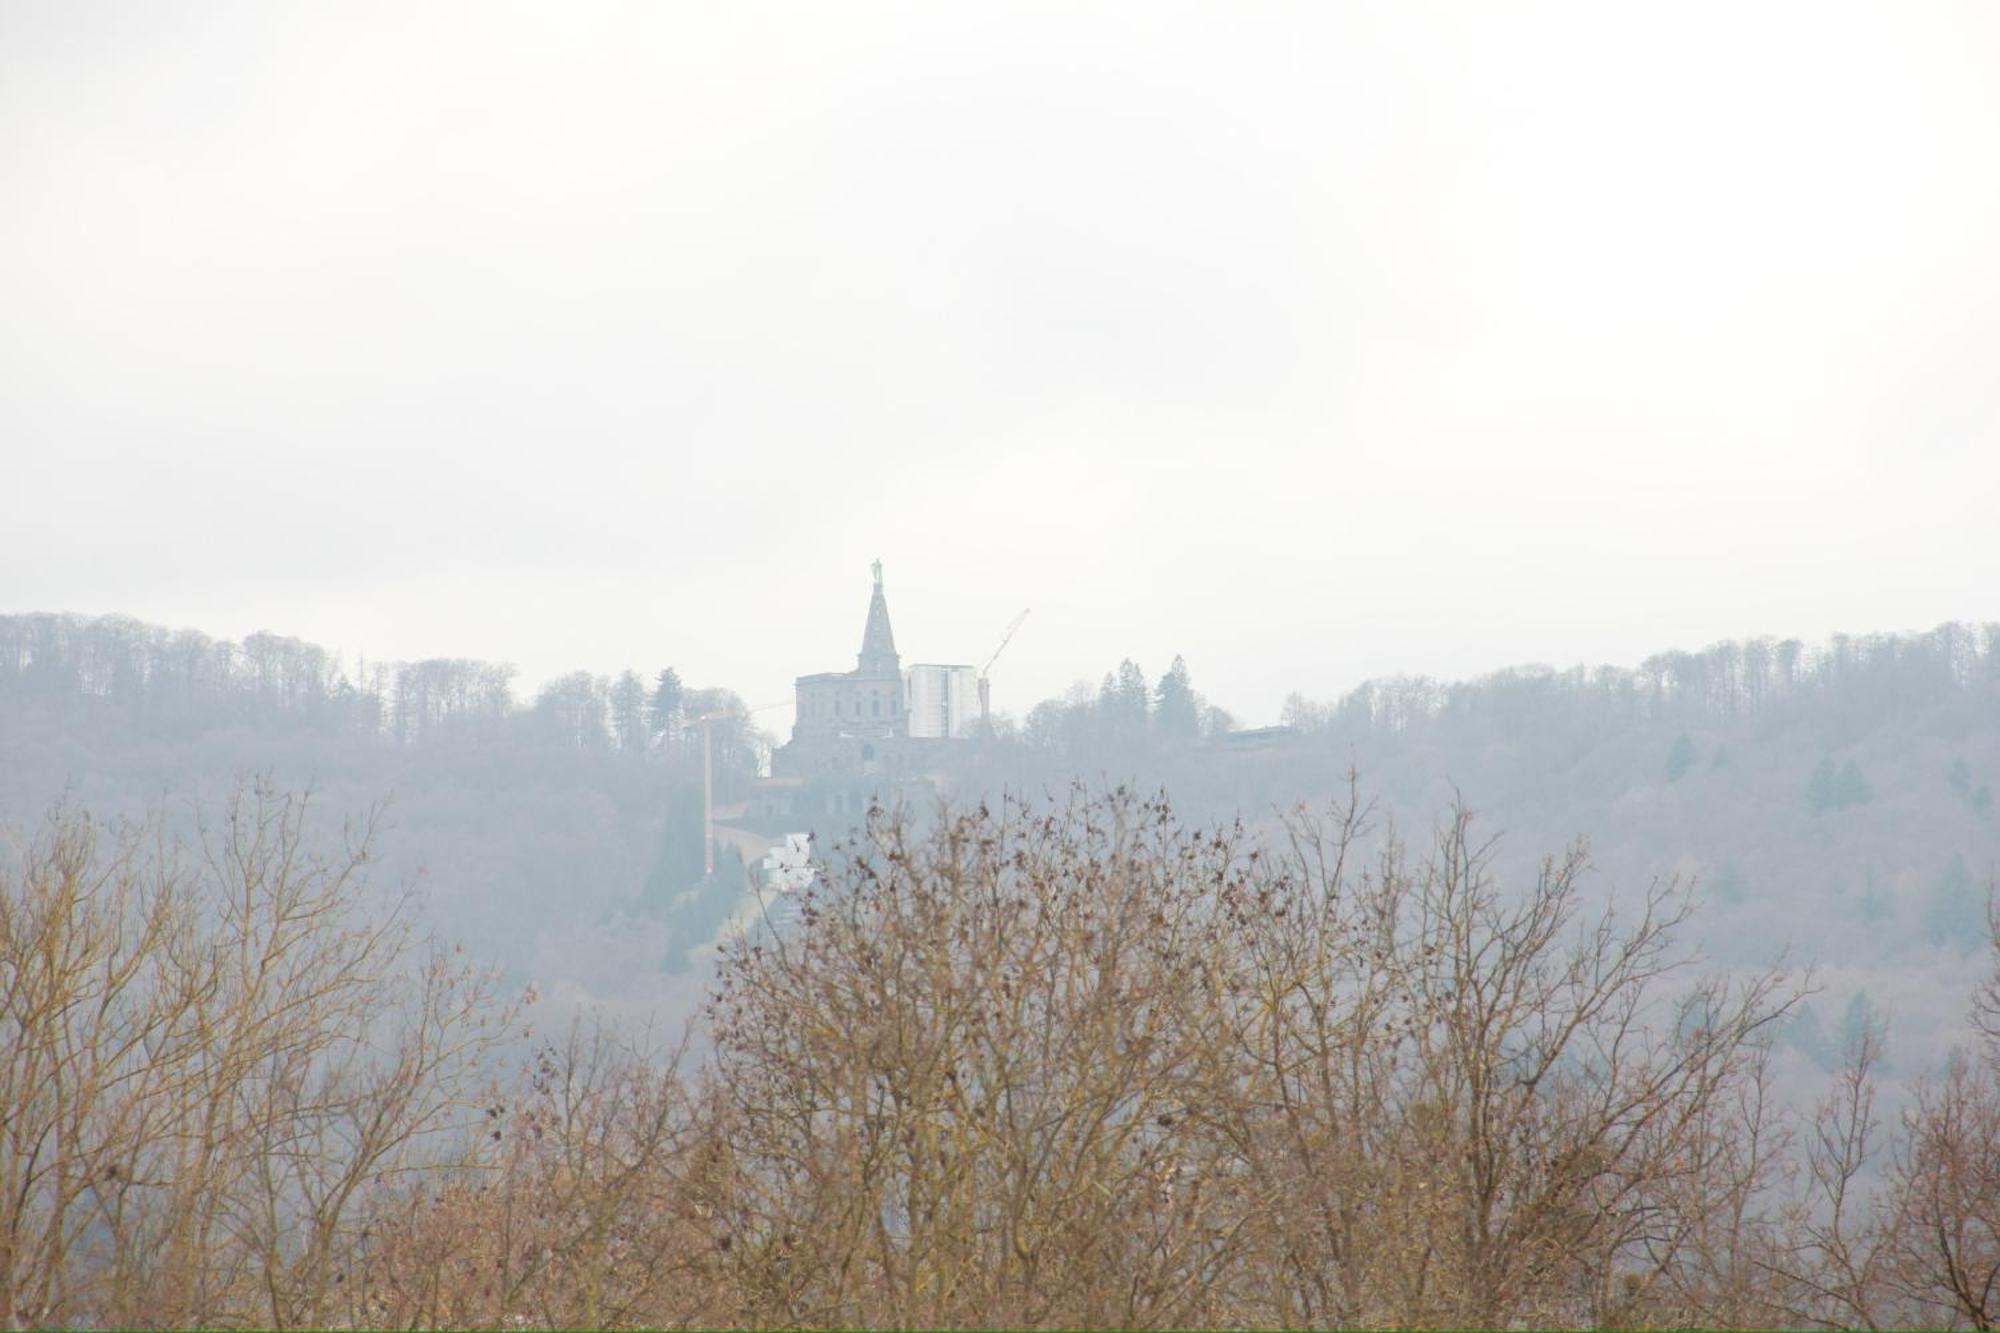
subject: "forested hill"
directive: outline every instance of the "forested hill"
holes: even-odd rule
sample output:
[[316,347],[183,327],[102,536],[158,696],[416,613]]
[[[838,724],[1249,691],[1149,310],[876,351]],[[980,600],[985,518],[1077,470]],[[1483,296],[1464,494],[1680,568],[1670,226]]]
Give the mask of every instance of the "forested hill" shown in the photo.
[[[1414,838],[1459,793],[1504,840],[1502,862],[1526,871],[1537,856],[1587,835],[1603,891],[1624,896],[1668,874],[1698,879],[1703,903],[1696,934],[1720,963],[1765,963],[1781,949],[1819,965],[1827,987],[1794,1040],[1824,1056],[1851,1008],[1891,1014],[1892,1060],[1929,1061],[1924,1032],[1955,1029],[1984,928],[1985,889],[2000,854],[2000,626],[1945,625],[1925,634],[1837,638],[1819,647],[1759,640],[1658,655],[1634,669],[1515,669],[1461,684],[1402,678],[1373,681],[1328,704],[1293,697],[1278,728],[1243,734],[1198,695],[1182,663],[1151,684],[1133,663],[1034,710],[990,743],[957,747],[944,777],[966,795],[1126,778],[1167,790],[1189,817],[1252,819],[1341,790],[1351,764],[1387,816]],[[664,959],[698,943],[666,908],[699,877],[699,767],[684,719],[733,707],[728,690],[684,690],[670,671],[563,677],[521,703],[504,667],[459,660],[345,666],[314,645],[263,634],[235,644],[119,618],[0,616],[0,822],[26,828],[64,791],[99,813],[130,813],[197,793],[218,794],[244,769],[319,787],[322,804],[343,814],[393,796],[383,875],[419,883],[438,925],[539,983],[597,995],[645,993]],[[769,743],[746,724],[717,728],[722,799],[742,794]]]
[[[656,997],[668,942],[663,906],[701,875],[699,739],[688,735],[688,717],[742,711],[728,690],[684,688],[671,668],[608,679],[578,672],[553,681],[525,704],[514,699],[509,667],[467,660],[344,664],[316,645],[264,633],[235,643],[120,619],[38,614],[0,617],[0,828],[31,830],[54,801],[66,797],[100,816],[139,816],[159,807],[186,832],[197,798],[214,805],[243,773],[266,775],[292,790],[310,786],[331,824],[388,802],[374,879],[385,892],[415,886],[431,925],[545,991],[637,1000]],[[745,721],[714,727],[717,784],[724,799],[740,797],[759,766],[761,740]]]
[[[741,701],[728,689],[686,689],[671,667],[645,679],[630,669],[614,679],[577,671],[550,682],[524,707],[513,698],[511,666],[464,659],[346,664],[316,644],[262,632],[233,643],[190,630],[173,631],[116,615],[94,618],[47,614],[0,615],[0,697],[19,709],[50,715],[94,731],[110,726],[127,733],[184,738],[221,730],[247,729],[265,734],[316,735],[363,745],[445,748],[475,745],[621,753],[671,761],[680,757],[671,744],[688,716],[742,713]],[[721,734],[721,767],[734,781],[757,771],[757,737],[745,726]]]
[[1820,1065],[1832,1062],[1842,1031],[1871,1013],[1891,1019],[1891,1062],[1905,1071],[1932,1067],[1963,1017],[1966,994],[1982,963],[1988,887],[2000,856],[1994,789],[2000,785],[2000,626],[1947,624],[1925,634],[1838,637],[1821,646],[1758,639],[1654,656],[1636,668],[1517,668],[1459,684],[1409,677],[1371,681],[1330,703],[1291,698],[1281,730],[1239,735],[1196,724],[1184,672],[1151,688],[1132,662],[1028,715],[1006,781],[1030,787],[1071,773],[1129,775],[1168,786],[1181,806],[1214,816],[1241,809],[1250,819],[1339,789],[1349,765],[1406,837],[1421,838],[1439,811],[1461,796],[1502,839],[1500,862],[1527,876],[1540,856],[1586,836],[1602,891],[1627,901],[1669,875],[1695,883],[1700,905],[1693,932],[1711,961],[1732,966],[1767,963],[1780,954],[1815,967],[1823,985],[1791,1036]]
[[1934,969],[1979,949],[1986,937],[1985,890],[1999,852],[1992,789],[2000,779],[2000,626],[1947,625],[1924,635],[1837,638],[1815,651],[1794,642],[1722,643],[1700,653],[1662,653],[1633,670],[1511,671],[1459,686],[1409,679],[1371,683],[1329,707],[1294,699],[1286,714],[1304,746],[1349,753],[1376,784],[1411,811],[1437,804],[1451,782],[1508,826],[1513,840],[1540,848],[1577,833],[1588,835],[1607,879],[1625,887],[1668,872],[1701,879],[1710,952],[1746,963],[1781,944],[1832,969]]

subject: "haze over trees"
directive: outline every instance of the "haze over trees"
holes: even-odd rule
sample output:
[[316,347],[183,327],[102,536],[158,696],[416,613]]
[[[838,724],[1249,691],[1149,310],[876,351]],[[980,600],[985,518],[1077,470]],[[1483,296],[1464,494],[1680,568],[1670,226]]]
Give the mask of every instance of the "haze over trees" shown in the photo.
[[382,1193],[465,1150],[461,1112],[490,1072],[486,1057],[507,1038],[513,1007],[498,998],[494,979],[462,954],[422,943],[402,914],[364,903],[360,890],[372,832],[364,823],[335,836],[309,824],[308,802],[261,785],[238,788],[190,846],[163,842],[156,827],[105,828],[80,811],[58,811],[29,845],[0,864],[0,1326],[259,1324],[274,1327],[324,1326],[333,1321],[362,1212],[379,1204]]
[[1878,1109],[1881,1028],[1862,1005],[1818,1107],[1789,1112],[1770,1088],[1779,1035],[1811,983],[1795,971],[1717,971],[1688,955],[1686,886],[1653,884],[1634,913],[1592,903],[1582,849],[1551,854],[1525,879],[1502,875],[1476,818],[1448,808],[1424,836],[1399,838],[1354,791],[1267,830],[1195,822],[1123,790],[910,814],[876,809],[854,839],[830,850],[789,925],[732,940],[689,1043],[656,1044],[585,1021],[537,1030],[531,1001],[359,894],[370,830],[336,830],[299,799],[256,785],[238,791],[185,847],[59,810],[0,870],[0,1315],[17,1324],[322,1327],[961,1326],[1992,1327],[2000,1262],[2000,945],[1949,1064],[1892,1117]]
[[[850,844],[823,828],[820,881],[745,936],[686,906],[701,869],[698,717],[712,720],[721,798],[746,793],[768,744],[728,689],[686,687],[673,670],[560,676],[522,702],[506,667],[460,660],[346,666],[313,645],[262,634],[235,645],[112,618],[0,617],[0,806],[18,828],[68,798],[7,860],[7,1212],[0,1262],[16,1321],[321,1324],[1135,1324],[1990,1324],[1997,1126],[1992,990],[1968,1034],[1963,1004],[1991,965],[1992,782],[2000,775],[2000,633],[1991,628],[1664,654],[1631,671],[1519,669],[1469,683],[1375,680],[1326,705],[1295,697],[1280,728],[1238,729],[1177,658],[1155,682],[1132,661],[939,760],[956,808],[878,813]],[[647,1015],[692,1021],[688,1046],[639,1039]],[[1173,796],[1067,795],[1075,776]],[[281,792],[313,784],[322,825]]]
[[1460,683],[1393,677],[1368,682],[1334,701],[1289,700],[1282,731],[1214,732],[1193,749],[1166,740],[1168,709],[1156,701],[1147,746],[1136,756],[1102,720],[1107,708],[1131,708],[1114,672],[1108,688],[1038,705],[1002,756],[990,757],[985,785],[1037,791],[1074,773],[1135,777],[1168,787],[1181,807],[1215,817],[1240,810],[1256,820],[1302,796],[1324,795],[1351,762],[1394,816],[1418,824],[1460,792],[1507,834],[1499,855],[1520,858],[1586,831],[1613,893],[1635,892],[1663,873],[1679,872],[1702,882],[1708,907],[1690,927],[1713,957],[1752,967],[1780,946],[1821,965],[1833,991],[1831,1024],[1850,993],[1870,991],[1890,1014],[1893,1047],[1928,1069],[1945,1056],[1934,1035],[1950,1023],[1947,994],[1962,990],[1984,941],[1983,890],[2000,855],[1991,784],[2000,779],[2000,627],[1947,625],[1925,634],[1838,637],[1821,647],[1758,640],[1659,654],[1633,669],[1523,667]]
[[515,697],[510,667],[461,659],[343,664],[314,644],[257,634],[238,644],[122,619],[0,615],[0,820],[21,827],[66,793],[106,816],[140,816],[158,807],[184,832],[191,799],[220,797],[247,770],[294,789],[313,787],[324,806],[352,814],[386,801],[377,882],[418,891],[412,909],[521,981],[534,977],[559,993],[619,994],[600,979],[616,973],[627,990],[644,991],[668,946],[658,907],[699,878],[701,752],[686,719],[713,713],[715,777],[722,799],[740,799],[767,746],[726,688],[685,689],[671,667],[645,679],[570,673],[550,682],[524,703]]
[[[1634,894],[1665,873],[1699,880],[1707,905],[1688,930],[1718,962],[1755,968],[1783,947],[1820,967],[1829,993],[1809,1003],[1830,1032],[1851,995],[1867,991],[1886,1015],[1898,1070],[1932,1069],[1984,943],[1984,890],[2000,852],[1991,788],[2000,778],[2000,627],[1947,625],[1925,634],[1837,638],[1819,647],[1756,640],[1659,655],[1634,668],[1517,668],[1463,683],[1385,677],[1323,704],[1294,696],[1280,729],[1243,730],[1200,695],[1197,675],[1178,659],[1155,679],[1133,660],[997,729],[992,743],[952,748],[938,763],[946,786],[963,797],[1065,789],[1075,775],[1171,791],[1178,808],[1198,818],[1268,821],[1275,811],[1339,791],[1349,765],[1359,767],[1386,816],[1419,828],[1460,793],[1506,836],[1495,851],[1509,870],[1527,869],[1535,852],[1587,832],[1608,894]],[[691,969],[729,912],[723,898],[690,910],[701,867],[698,716],[712,716],[720,802],[740,800],[769,746],[727,688],[689,688],[670,667],[604,677],[571,672],[522,701],[505,666],[462,660],[343,663],[314,645],[266,634],[233,644],[117,618],[0,616],[0,816],[23,827],[65,791],[105,815],[145,813],[166,796],[171,819],[193,794],[226,792],[240,771],[266,772],[346,813],[389,799],[379,880],[416,889],[428,922],[551,995],[686,1007],[692,995],[660,968]]]

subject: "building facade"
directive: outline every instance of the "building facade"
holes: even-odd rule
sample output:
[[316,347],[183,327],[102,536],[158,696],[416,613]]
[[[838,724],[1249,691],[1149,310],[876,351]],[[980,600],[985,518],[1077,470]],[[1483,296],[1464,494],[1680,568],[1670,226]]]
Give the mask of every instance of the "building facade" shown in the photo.
[[899,655],[896,648],[878,559],[873,566],[874,582],[856,668],[847,672],[824,672],[798,677],[795,682],[795,717],[790,742],[774,756],[773,773],[813,776],[832,771],[868,771],[881,762],[885,748],[910,736],[909,713]]
[[925,801],[940,789],[936,763],[960,739],[978,731],[977,672],[969,666],[918,664],[903,672],[891,626],[880,565],[877,560],[862,642],[854,670],[803,675],[795,679],[795,717],[789,741],[772,754],[771,775],[757,782],[744,816],[745,825],[771,834],[801,828],[846,829],[876,801],[895,799]]
[[908,735],[914,739],[956,739],[971,735],[979,717],[976,668],[968,665],[913,664],[905,674],[905,694],[908,712]]

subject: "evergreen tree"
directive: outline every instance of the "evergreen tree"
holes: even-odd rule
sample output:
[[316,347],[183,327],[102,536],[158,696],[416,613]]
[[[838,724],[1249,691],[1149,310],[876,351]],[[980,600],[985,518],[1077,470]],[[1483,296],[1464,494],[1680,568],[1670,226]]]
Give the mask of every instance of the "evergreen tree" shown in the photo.
[[1669,784],[1675,784],[1688,772],[1695,762],[1697,757],[1695,748],[1688,732],[1683,729],[1672,748],[1666,761],[1666,779]]
[[1824,757],[1815,768],[1807,787],[1807,800],[1815,815],[1871,801],[1874,793],[1862,774],[1856,761],[1851,758],[1837,768],[1831,757]]
[[1150,691],[1143,672],[1129,657],[1122,662],[1118,670],[1117,687],[1121,706],[1132,721],[1142,723],[1150,717]]
[[1954,854],[1952,861],[1931,889],[1924,919],[1925,938],[1933,945],[1952,945],[1961,953],[1969,953],[1987,940],[1989,926],[1986,900],[1973,878],[1962,855]]
[[1859,903],[1860,913],[1864,921],[1878,922],[1889,916],[1893,905],[1892,901],[1877,885],[1872,864],[1864,868],[1864,884]]
[[670,667],[659,671],[649,704],[648,719],[651,735],[662,740],[671,740],[678,732],[684,700],[685,691],[676,671]]
[[1178,740],[1191,740],[1198,734],[1200,720],[1200,699],[1191,687],[1189,671],[1182,657],[1176,654],[1168,671],[1160,679],[1155,694],[1154,724],[1161,735]]
[[1963,797],[1969,795],[1971,779],[1971,773],[1963,758],[1963,756],[1955,759],[1947,775],[1947,780],[1951,787]]
[[660,846],[641,893],[641,909],[655,915],[665,915],[685,893],[699,884],[703,871],[702,843],[703,833],[701,791],[697,783],[672,788],[664,802]]
[[1107,673],[1101,685],[1098,702],[1099,720],[1106,742],[1114,746],[1127,747],[1142,741],[1148,729],[1150,712],[1149,690],[1142,670],[1129,658],[1123,661],[1115,673]]
[[1840,769],[1834,785],[1834,804],[1839,807],[1865,803],[1873,799],[1873,790],[1866,782],[1855,760],[1850,757]]

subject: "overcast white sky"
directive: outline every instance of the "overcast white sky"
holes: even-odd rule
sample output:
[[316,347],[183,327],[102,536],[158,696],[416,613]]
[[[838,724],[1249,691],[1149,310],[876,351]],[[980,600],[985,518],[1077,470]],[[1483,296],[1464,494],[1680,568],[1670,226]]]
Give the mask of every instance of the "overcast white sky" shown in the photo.
[[2000,614],[2000,5],[1895,3],[1106,5],[173,4],[0,3],[0,610],[114,611],[234,638],[264,627],[373,657],[470,656],[516,662],[527,685],[570,668],[657,670],[781,700],[796,673],[851,667],[879,554],[905,660],[980,661],[1021,606],[1034,612],[995,673],[996,702],[1017,712],[1132,655],[1154,676],[1180,651],[1203,691],[1255,723],[1295,688],[1318,698],[1392,671],[1459,677],[1518,662],[1620,662],[1730,636],[1900,629]]

